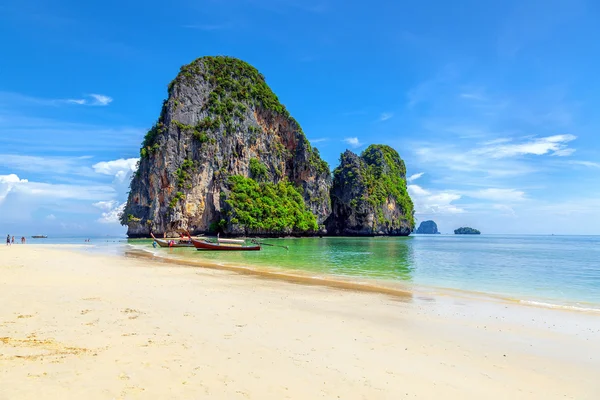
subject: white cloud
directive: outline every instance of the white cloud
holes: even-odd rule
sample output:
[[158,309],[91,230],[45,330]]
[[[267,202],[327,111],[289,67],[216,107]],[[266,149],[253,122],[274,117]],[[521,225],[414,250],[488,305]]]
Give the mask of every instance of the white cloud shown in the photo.
[[[575,149],[569,148],[567,144],[577,138],[573,135],[555,135],[546,137],[522,139],[519,141],[507,138],[500,138],[476,144],[472,148],[456,145],[440,145],[436,144],[424,146],[417,144],[413,147],[420,164],[434,167],[439,171],[453,171],[443,179],[448,182],[476,184],[484,186],[490,186],[495,184],[505,185],[497,180],[510,177],[514,177],[534,173],[544,168],[542,164],[529,162],[524,156],[566,156],[572,154]],[[496,181],[489,181],[492,177]]]
[[319,143],[324,142],[330,140],[327,138],[319,138],[315,139],[310,139],[309,141],[312,143]]
[[54,214],[50,214],[46,216],[46,220],[51,221],[52,221],[56,220],[56,216]]
[[100,201],[92,204],[93,206],[98,208],[104,211],[108,211],[113,209],[119,205],[119,202],[115,200],[111,200],[109,201]]
[[439,191],[440,192],[434,192],[424,189],[417,185],[408,185],[408,190],[415,206],[415,214],[455,214],[464,213],[465,210],[451,203],[460,199],[461,195],[456,193]]
[[17,185],[29,182],[25,179],[20,179],[16,174],[12,174],[8,175],[0,175],[0,204],[12,190]]
[[92,167],[96,172],[100,174],[114,176],[117,181],[121,183],[125,182],[131,173],[135,172],[139,158],[132,158],[128,159],[120,159],[111,161],[95,163]]
[[111,103],[114,100],[108,96],[100,94],[90,94],[84,97],[89,97],[87,98],[76,99],[72,98],[68,99],[55,99],[41,98],[24,95],[19,93],[5,92],[0,92],[0,100],[3,99],[12,104],[47,106],[58,106],[67,104],[95,106],[105,106]]
[[84,99],[67,99],[66,102],[72,104],[84,105],[86,104],[86,100]]
[[513,202],[518,201],[522,201],[526,199],[525,192],[519,190],[513,189],[492,188],[482,189],[482,190],[466,192],[462,193],[466,196],[474,198],[495,201]]
[[116,201],[113,200],[109,201],[102,201],[92,204],[96,207],[103,210],[101,216],[97,221],[101,223],[108,224],[120,223],[120,216],[124,210],[126,203],[118,204],[120,203]]
[[362,144],[357,137],[348,137],[350,138],[345,138],[343,141],[349,145],[354,148],[358,148],[358,147],[362,146]]
[[411,175],[407,179],[408,182],[412,182],[422,177],[425,174],[422,172]]
[[111,103],[114,100],[110,97],[105,95],[99,94],[91,94],[88,96],[92,97],[93,101],[88,103],[90,105],[105,106]]
[[475,154],[488,156],[492,158],[505,158],[526,155],[540,155],[549,154],[559,156],[568,156],[576,150],[567,147],[567,143],[576,139],[576,136],[568,134],[563,135],[557,135],[539,138],[534,139],[520,143],[503,144],[497,143],[479,148],[472,151]]
[[394,115],[393,113],[385,112],[380,115],[379,121],[385,121],[391,119]]
[[494,139],[481,143],[486,146],[494,145],[511,142],[512,140],[512,138],[496,138],[498,139]]

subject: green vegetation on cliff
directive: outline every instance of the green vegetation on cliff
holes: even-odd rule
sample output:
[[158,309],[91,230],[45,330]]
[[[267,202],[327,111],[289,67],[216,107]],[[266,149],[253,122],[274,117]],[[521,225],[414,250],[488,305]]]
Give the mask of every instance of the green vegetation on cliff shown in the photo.
[[361,162],[356,164],[344,160],[343,154],[340,166],[334,170],[334,182],[347,177],[348,183],[352,181],[365,188],[367,198],[351,200],[351,207],[356,207],[359,200],[366,200],[375,210],[378,222],[384,222],[383,209],[387,205],[391,196],[401,210],[410,227],[414,227],[413,203],[408,193],[405,179],[406,173],[405,165],[396,150],[386,145],[370,145],[360,156]]
[[482,233],[478,230],[473,228],[467,227],[462,227],[455,230],[454,231],[455,234],[480,234]]
[[140,155],[142,158],[146,157],[160,149],[159,145],[156,142],[158,135],[164,133],[165,129],[164,125],[160,122],[156,123],[146,134],[140,150]]
[[316,168],[317,173],[321,175],[324,174],[330,174],[330,169],[328,163],[322,159],[321,159],[319,151],[317,148],[312,148],[308,142],[307,144],[311,150],[310,154],[309,163],[312,166]]
[[225,196],[225,202],[231,209],[230,220],[232,224],[239,225],[249,230],[272,233],[300,231],[301,232],[314,231],[318,229],[316,218],[307,208],[301,195],[295,187],[288,181],[282,181],[278,183],[260,182],[242,176],[236,175],[229,178],[231,192]]
[[211,112],[224,118],[230,118],[231,114],[241,117],[241,113],[247,111],[244,103],[252,104],[288,117],[289,113],[285,107],[266,83],[264,76],[255,68],[247,62],[232,57],[220,56],[205,56],[197,59],[191,63],[181,67],[181,72],[169,86],[169,93],[176,81],[190,83],[199,77],[211,84],[213,88],[210,94],[207,106]]
[[256,158],[251,158],[249,167],[251,175],[255,180],[260,181],[265,179],[268,178],[268,170],[266,166]]

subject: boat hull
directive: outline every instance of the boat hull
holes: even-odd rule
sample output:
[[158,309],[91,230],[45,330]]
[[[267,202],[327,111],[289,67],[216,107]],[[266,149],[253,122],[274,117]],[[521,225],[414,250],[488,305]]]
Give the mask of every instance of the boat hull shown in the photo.
[[194,246],[198,250],[226,251],[257,251],[261,250],[260,245],[250,246],[241,246],[227,245],[212,243],[205,241],[201,241],[193,239],[192,238],[192,242]]
[[169,245],[169,240],[155,238],[153,234],[152,236],[153,238],[157,244],[161,247],[167,248],[172,247],[194,247],[193,243],[187,242],[178,242],[176,241],[173,245]]

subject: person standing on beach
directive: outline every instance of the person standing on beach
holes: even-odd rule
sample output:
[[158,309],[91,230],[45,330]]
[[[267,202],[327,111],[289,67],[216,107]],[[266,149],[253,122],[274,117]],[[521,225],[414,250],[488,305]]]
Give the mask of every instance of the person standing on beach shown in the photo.
[[11,245],[10,240],[10,235],[7,235],[6,243],[8,247],[9,246]]
[[12,238],[11,244],[14,244],[14,241],[15,239],[13,235]]

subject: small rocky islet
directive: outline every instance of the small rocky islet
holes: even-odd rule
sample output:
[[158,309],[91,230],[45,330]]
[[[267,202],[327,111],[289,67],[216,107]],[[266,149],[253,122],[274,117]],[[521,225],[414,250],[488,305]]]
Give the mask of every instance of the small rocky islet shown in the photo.
[[328,165],[307,139],[301,127],[268,86],[263,75],[248,63],[232,57],[201,57],[183,68],[171,83],[158,120],[145,136],[140,152],[139,167],[131,182],[129,195],[121,219],[129,237],[148,237],[151,232],[172,235],[184,229],[193,234],[216,232],[234,236],[248,235],[267,236],[298,235],[388,235],[407,236],[414,228],[414,211],[412,201],[407,191],[405,164],[396,151],[387,145],[371,145],[359,155],[347,151],[340,156],[340,164],[332,174]]
[[465,234],[478,235],[482,233],[478,230],[470,227],[461,227],[459,228],[454,230],[454,234]]
[[419,226],[417,230],[414,232],[417,234],[441,234],[438,230],[437,224],[432,220],[428,220],[426,221],[422,221]]

